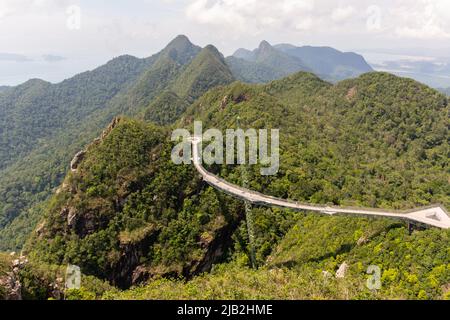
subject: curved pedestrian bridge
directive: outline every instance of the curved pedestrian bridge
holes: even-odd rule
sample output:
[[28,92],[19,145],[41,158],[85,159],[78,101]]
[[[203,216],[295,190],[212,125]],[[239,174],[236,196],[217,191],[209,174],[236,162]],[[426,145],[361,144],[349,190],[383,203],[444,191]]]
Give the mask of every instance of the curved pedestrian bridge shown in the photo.
[[193,160],[195,167],[203,178],[203,180],[215,188],[230,195],[257,205],[261,205],[295,210],[300,211],[311,211],[318,212],[329,215],[353,215],[401,219],[413,222],[444,229],[450,229],[450,217],[444,207],[438,205],[410,210],[405,211],[401,211],[370,208],[354,208],[334,206],[323,206],[312,204],[301,203],[269,196],[237,186],[226,181],[207,171],[203,166],[199,154],[199,145],[202,140],[198,136],[191,139],[193,150]]

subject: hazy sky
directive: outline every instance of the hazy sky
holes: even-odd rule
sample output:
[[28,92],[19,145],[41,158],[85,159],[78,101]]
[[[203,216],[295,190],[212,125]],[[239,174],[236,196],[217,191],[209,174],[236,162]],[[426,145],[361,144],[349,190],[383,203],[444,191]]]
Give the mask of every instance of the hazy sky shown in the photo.
[[18,82],[25,77],[50,72],[47,80],[57,81],[64,75],[93,67],[107,59],[125,53],[143,57],[157,52],[178,34],[185,34],[195,43],[203,46],[212,43],[227,55],[240,47],[255,48],[263,38],[272,43],[288,42],[293,44],[328,45],[343,50],[367,50],[400,52],[404,54],[425,56],[448,55],[450,51],[450,0],[334,0],[167,0],[0,0],[0,85]]

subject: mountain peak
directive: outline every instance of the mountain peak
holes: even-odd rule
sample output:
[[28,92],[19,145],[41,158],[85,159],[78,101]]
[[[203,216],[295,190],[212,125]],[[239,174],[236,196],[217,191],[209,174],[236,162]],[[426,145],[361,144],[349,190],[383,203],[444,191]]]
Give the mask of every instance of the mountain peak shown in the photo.
[[182,51],[188,50],[194,47],[195,47],[195,45],[191,43],[191,42],[187,36],[184,35],[180,35],[175,38],[168,44],[164,50],[167,51],[173,50]]
[[218,57],[222,59],[223,59],[223,55],[220,52],[215,46],[211,45],[207,45],[203,50],[209,52]]
[[260,43],[259,48],[259,50],[272,50],[274,49],[269,42],[268,42],[264,40]]
[[169,44],[169,46],[180,45],[193,45],[189,38],[185,35],[177,35]]
[[41,79],[35,78],[33,78],[25,82],[18,86],[21,87],[27,87],[27,88],[35,86],[44,86],[51,85],[51,83]]
[[185,64],[190,61],[200,52],[201,48],[195,45],[191,42],[187,36],[183,35],[179,35],[169,43],[163,51],[163,53],[168,56],[175,61],[181,64]]
[[234,78],[225,61],[224,57],[214,45],[206,45],[187,67],[176,81],[171,90],[180,97],[188,97],[191,99],[195,99],[199,97],[209,89],[216,86],[228,84],[234,81]]

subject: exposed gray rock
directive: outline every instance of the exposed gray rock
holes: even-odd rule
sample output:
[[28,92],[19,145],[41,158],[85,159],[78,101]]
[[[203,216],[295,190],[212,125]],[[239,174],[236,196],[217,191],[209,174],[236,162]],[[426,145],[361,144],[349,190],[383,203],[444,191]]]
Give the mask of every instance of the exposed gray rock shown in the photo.
[[86,154],[86,152],[87,151],[83,150],[79,152],[74,156],[74,157],[70,164],[71,171],[73,172],[77,172],[79,166],[83,160]]
[[71,227],[73,226],[75,221],[77,217],[77,212],[75,208],[70,208],[67,217],[67,223],[69,227]]
[[21,284],[16,275],[15,272],[9,272],[6,276],[0,277],[0,287],[1,287],[5,290],[4,295],[4,297],[0,297],[6,300],[22,300],[21,289],[22,288]]
[[63,182],[63,184],[58,188],[57,189],[55,193],[57,194],[61,194],[60,193],[69,189],[69,185],[65,182]]
[[221,110],[225,109],[229,101],[229,96],[225,96],[222,100],[220,105],[220,109],[223,109]]
[[100,138],[95,140],[98,142],[101,141],[106,138],[113,129],[120,123],[122,119],[119,117],[115,117],[117,118],[114,118],[107,128],[104,130]]
[[43,235],[45,228],[45,223],[42,223],[38,225],[35,231],[38,236],[41,237]]
[[368,237],[364,236],[363,236],[359,238],[357,242],[357,245],[360,246],[361,246],[369,242],[369,241]]
[[19,279],[19,273],[22,268],[28,263],[28,259],[22,255],[21,257],[12,261],[11,267],[12,271],[7,273],[4,276],[0,277],[0,288],[2,288],[3,297],[0,296],[0,299],[11,300],[22,300],[22,296],[21,291],[22,287],[21,283]]
[[74,224],[76,221],[77,216],[77,212],[75,208],[71,207],[65,207],[61,210],[60,215],[60,216],[67,219],[67,225],[70,227],[74,226]]

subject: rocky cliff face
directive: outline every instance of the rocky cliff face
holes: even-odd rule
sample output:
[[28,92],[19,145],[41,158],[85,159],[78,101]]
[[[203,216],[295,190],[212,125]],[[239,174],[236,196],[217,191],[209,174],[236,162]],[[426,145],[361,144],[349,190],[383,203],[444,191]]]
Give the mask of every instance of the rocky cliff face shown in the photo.
[[[22,295],[21,288],[22,290],[22,285],[19,278],[19,272],[23,265],[27,263],[27,260],[22,257],[18,259],[14,259],[11,263],[6,266],[7,268],[0,277],[0,300],[22,300]],[[11,254],[12,258],[14,254]]]

